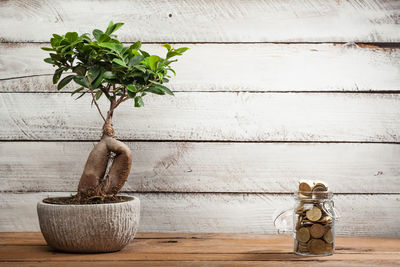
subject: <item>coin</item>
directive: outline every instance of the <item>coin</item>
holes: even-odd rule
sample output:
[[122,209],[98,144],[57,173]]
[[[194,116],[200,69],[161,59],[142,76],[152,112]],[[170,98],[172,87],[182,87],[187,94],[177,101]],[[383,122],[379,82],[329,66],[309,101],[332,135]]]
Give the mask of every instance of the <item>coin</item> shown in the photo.
[[312,191],[312,189],[310,185],[306,182],[300,182],[299,185],[299,194],[305,195],[306,196],[310,196]]
[[309,220],[314,222],[319,220],[321,218],[322,214],[321,210],[318,207],[314,206],[310,211],[309,209],[306,213],[306,216]]
[[320,238],[325,235],[326,230],[324,226],[320,224],[313,224],[310,229],[310,233],[311,237],[316,238]]
[[323,239],[328,243],[332,243],[333,241],[333,237],[332,230],[330,229],[323,235]]
[[308,248],[308,244],[306,243],[298,242],[297,247],[297,251],[303,253],[309,252]]
[[320,222],[324,224],[331,223],[332,221],[332,217],[330,216],[325,216],[321,218],[318,222]]
[[325,243],[326,244],[323,240],[319,239],[311,239],[308,243],[308,248],[312,254],[316,254],[316,255],[325,253],[326,247]]
[[303,227],[299,229],[296,233],[296,239],[301,242],[307,242],[310,238],[310,233],[308,228]]

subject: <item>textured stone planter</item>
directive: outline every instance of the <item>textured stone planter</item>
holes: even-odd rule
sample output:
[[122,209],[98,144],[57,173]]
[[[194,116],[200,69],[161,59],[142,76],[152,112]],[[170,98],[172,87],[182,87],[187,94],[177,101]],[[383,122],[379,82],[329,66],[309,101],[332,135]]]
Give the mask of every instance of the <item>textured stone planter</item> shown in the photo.
[[119,203],[107,204],[77,205],[63,205],[43,203],[42,201],[37,204],[37,209],[41,231],[48,245],[53,248],[58,250],[72,252],[111,252],[120,250],[126,246],[135,236],[139,224],[140,212],[140,202],[138,198],[133,197],[128,201]]

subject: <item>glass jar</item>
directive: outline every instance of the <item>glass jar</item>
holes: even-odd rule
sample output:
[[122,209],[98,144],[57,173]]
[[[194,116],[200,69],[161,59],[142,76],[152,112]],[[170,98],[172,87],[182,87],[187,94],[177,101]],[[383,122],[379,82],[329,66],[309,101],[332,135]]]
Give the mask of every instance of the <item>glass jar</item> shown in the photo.
[[333,196],[333,192],[323,191],[299,191],[294,194],[295,204],[294,208],[287,209],[277,214],[274,219],[274,224],[279,233],[288,231],[293,233],[294,249],[294,253],[303,256],[325,256],[334,254],[335,240],[335,222],[338,218],[338,212],[334,207]]

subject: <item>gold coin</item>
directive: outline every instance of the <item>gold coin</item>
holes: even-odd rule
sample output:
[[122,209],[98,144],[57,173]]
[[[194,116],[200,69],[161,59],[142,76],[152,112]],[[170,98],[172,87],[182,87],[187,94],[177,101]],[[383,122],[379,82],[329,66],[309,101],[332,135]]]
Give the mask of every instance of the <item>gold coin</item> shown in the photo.
[[310,211],[309,209],[306,213],[306,216],[309,220],[314,222],[319,220],[321,218],[322,214],[321,210],[318,207],[314,206]]
[[303,213],[304,211],[304,205],[303,204],[299,204],[296,208],[296,213],[299,214]]
[[301,182],[299,185],[299,194],[305,195],[306,196],[310,196],[311,194],[311,190],[312,192],[311,186],[306,182]]
[[308,243],[308,249],[309,249],[311,253],[317,255],[325,253],[326,249],[326,244],[323,240],[319,239],[311,239]]
[[318,182],[313,184],[315,185],[313,186],[311,191],[328,191],[328,188],[324,183]]
[[323,235],[323,239],[328,243],[332,243],[333,241],[333,237],[332,230],[330,229]]
[[296,225],[296,230],[299,230],[301,227],[301,223],[302,221],[300,216],[299,215]]
[[324,226],[320,224],[313,224],[310,229],[310,235],[314,238],[320,238],[325,235],[326,230]]
[[332,217],[330,216],[325,216],[321,218],[318,222],[320,222],[324,224],[331,223],[332,221]]
[[328,189],[324,184],[320,183],[316,183],[312,188],[312,194],[313,198],[319,199],[321,198],[325,198],[327,194]]
[[310,233],[308,228],[303,227],[299,229],[296,233],[296,239],[301,242],[307,242],[310,238]]
[[308,244],[306,243],[298,242],[297,249],[298,252],[304,253],[309,252],[308,248]]

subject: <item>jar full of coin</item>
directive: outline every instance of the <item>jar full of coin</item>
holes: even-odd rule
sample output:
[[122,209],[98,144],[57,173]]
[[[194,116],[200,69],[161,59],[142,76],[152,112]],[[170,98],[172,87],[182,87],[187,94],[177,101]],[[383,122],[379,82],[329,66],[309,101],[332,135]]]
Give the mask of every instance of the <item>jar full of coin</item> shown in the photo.
[[[274,219],[275,227],[281,230],[293,232],[294,249],[294,253],[305,256],[325,256],[334,254],[335,240],[335,221],[339,218],[338,213],[334,206],[333,197],[333,193],[329,191],[326,183],[319,181],[299,181],[298,190],[294,195],[295,203],[294,209],[287,209],[277,214]],[[291,217],[292,219],[292,226],[289,230],[289,223]]]

